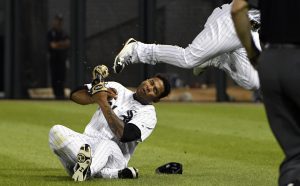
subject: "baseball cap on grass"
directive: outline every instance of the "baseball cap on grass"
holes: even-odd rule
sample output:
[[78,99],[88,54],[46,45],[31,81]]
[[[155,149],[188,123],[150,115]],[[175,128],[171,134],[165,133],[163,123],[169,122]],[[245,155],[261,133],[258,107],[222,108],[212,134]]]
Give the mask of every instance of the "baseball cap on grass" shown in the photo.
[[181,163],[174,162],[170,162],[168,163],[167,163],[157,168],[156,168],[155,172],[158,174],[182,174],[183,170],[183,167]]

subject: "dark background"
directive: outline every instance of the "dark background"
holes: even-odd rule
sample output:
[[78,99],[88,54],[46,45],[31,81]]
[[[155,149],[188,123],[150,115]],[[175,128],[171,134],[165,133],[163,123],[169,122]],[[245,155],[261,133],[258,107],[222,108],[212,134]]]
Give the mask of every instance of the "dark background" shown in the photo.
[[[0,97],[11,98],[28,98],[27,90],[31,88],[50,87],[49,69],[46,39],[46,33],[55,14],[59,13],[63,14],[65,23],[64,28],[71,37],[72,45],[68,64],[67,81],[67,87],[72,88],[90,81],[90,69],[99,64],[104,64],[111,67],[115,56],[120,50],[124,42],[131,37],[144,42],[177,45],[185,47],[191,42],[202,29],[207,18],[216,6],[222,5],[225,1],[219,0],[132,0],[111,0],[107,1],[101,0],[0,0]],[[194,77],[191,69],[181,69],[173,66],[162,64],[152,66],[139,64],[129,66],[123,74],[114,75],[110,78],[127,86],[136,86],[145,78],[160,72],[181,80],[180,86],[194,86],[202,83],[215,84],[215,70],[209,70],[201,77]]]

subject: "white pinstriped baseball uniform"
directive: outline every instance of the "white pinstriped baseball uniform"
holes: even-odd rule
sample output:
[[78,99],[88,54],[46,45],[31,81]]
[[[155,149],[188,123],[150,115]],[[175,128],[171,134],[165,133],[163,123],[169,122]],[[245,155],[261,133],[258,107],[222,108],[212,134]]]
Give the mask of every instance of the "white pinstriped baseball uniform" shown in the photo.
[[[230,12],[231,8],[231,4],[225,4],[220,7],[216,8],[208,18],[204,28],[197,36],[188,47],[184,48],[178,47],[179,46],[166,45],[146,44],[139,42],[133,48],[133,54],[137,54],[132,56],[132,63],[136,63],[138,62],[150,64],[155,64],[159,62],[165,63],[184,68],[192,68],[213,60],[221,60],[226,59],[226,61],[222,61],[222,64],[217,66],[219,68],[224,70],[241,86],[247,89],[258,89],[260,86],[257,71],[253,68],[248,59],[245,50],[237,36],[232,20]],[[257,32],[252,32],[253,38],[259,49],[260,47],[259,40]]]
[[88,125],[87,125],[83,134],[78,133],[68,128],[61,125],[56,125],[50,129],[49,138],[50,147],[59,158],[69,175],[72,175],[72,170],[76,162],[76,156],[79,150],[80,146],[86,143],[90,145],[92,150],[92,154],[91,175],[94,177],[113,178],[117,178],[118,174],[118,170],[125,168],[138,143],[145,140],[152,132],[157,122],[155,109],[153,105],[144,105],[134,99],[133,92],[120,84],[115,82],[108,82],[107,87],[116,89],[118,93],[117,99],[112,101],[111,107],[117,116],[124,121],[125,125],[128,122],[137,126],[141,132],[141,139],[133,142],[123,143],[119,141],[110,129],[106,120],[100,108],[97,109]]

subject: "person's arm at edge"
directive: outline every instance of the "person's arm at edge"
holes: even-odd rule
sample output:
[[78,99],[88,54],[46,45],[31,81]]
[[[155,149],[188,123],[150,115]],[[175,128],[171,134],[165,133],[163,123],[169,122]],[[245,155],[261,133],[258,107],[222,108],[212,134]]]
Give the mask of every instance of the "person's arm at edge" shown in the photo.
[[71,92],[70,96],[70,100],[71,100],[76,103],[82,105],[86,105],[94,103],[94,101],[90,95],[89,95],[87,87],[83,86],[81,87],[80,87]]
[[100,107],[102,112],[111,130],[116,136],[119,140],[122,138],[124,130],[124,126],[125,126],[124,122],[120,119],[119,119],[112,109],[110,105],[107,100],[107,92],[105,92],[103,91],[93,95],[92,98],[96,104],[97,103]]
[[251,61],[252,65],[256,65],[256,61],[259,54],[258,50],[254,47],[253,48],[253,43],[251,35],[251,27],[250,22],[248,16],[248,8],[249,10],[248,2],[245,0],[233,0],[233,3],[231,13],[235,28],[238,36],[242,44],[245,48],[249,59]]

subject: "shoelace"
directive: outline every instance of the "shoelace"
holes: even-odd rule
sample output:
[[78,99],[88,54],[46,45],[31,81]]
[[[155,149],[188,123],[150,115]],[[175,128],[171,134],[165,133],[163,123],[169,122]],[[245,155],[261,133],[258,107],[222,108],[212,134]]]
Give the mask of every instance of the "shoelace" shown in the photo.
[[125,58],[123,64],[125,65],[123,66],[131,64],[132,62],[131,63],[132,56],[131,55]]

